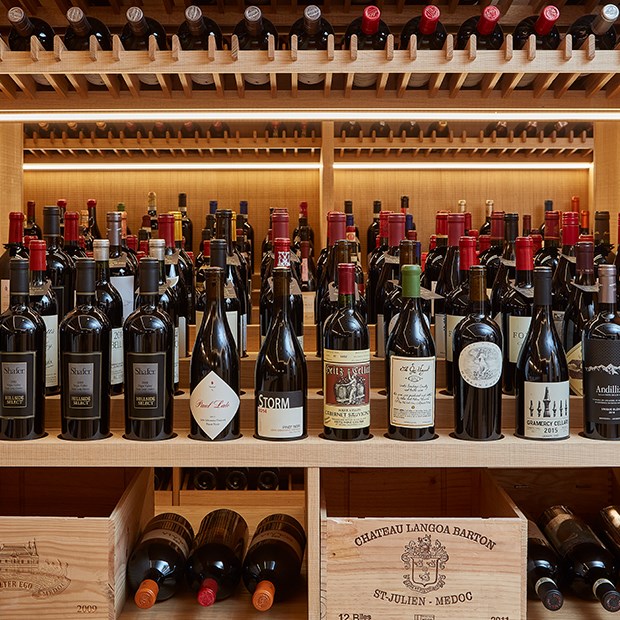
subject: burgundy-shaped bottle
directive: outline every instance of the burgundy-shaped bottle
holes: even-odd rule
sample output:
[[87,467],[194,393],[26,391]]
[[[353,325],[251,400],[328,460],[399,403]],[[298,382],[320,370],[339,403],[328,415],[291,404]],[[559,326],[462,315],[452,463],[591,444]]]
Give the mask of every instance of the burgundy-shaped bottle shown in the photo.
[[487,295],[490,296],[493,283],[497,274],[503,249],[504,239],[504,211],[494,211],[491,216],[491,220],[490,247],[479,254],[480,265],[484,266],[486,270],[487,284]]
[[379,220],[381,209],[381,201],[375,200],[373,203],[373,218],[371,223],[368,227],[367,232],[366,248],[365,248],[367,259],[371,253],[376,247],[376,239],[379,235]]
[[555,273],[559,261],[560,251],[560,217],[561,213],[558,211],[545,211],[545,222],[544,227],[545,231],[544,238],[544,245],[540,250],[535,253],[534,260],[535,266],[548,266],[552,269],[552,273]]
[[492,292],[490,298],[492,316],[501,328],[501,317],[497,316],[501,313],[501,300],[509,288],[511,283],[515,276],[515,241],[518,234],[518,223],[519,217],[517,213],[506,213],[504,216],[504,245],[500,262],[492,287]]
[[23,244],[24,230],[23,224],[24,220],[24,215],[20,212],[11,212],[9,215],[9,236],[8,241],[5,245],[6,250],[0,257],[0,312],[6,311],[9,306],[10,294],[10,259],[16,257],[27,259],[29,255],[28,251]]
[[561,338],[564,313],[569,300],[571,289],[571,283],[574,278],[576,261],[575,254],[575,245],[578,241],[579,221],[579,214],[574,212],[563,212],[562,217],[562,249],[557,268],[553,276],[552,286],[553,296],[553,313],[556,329]]

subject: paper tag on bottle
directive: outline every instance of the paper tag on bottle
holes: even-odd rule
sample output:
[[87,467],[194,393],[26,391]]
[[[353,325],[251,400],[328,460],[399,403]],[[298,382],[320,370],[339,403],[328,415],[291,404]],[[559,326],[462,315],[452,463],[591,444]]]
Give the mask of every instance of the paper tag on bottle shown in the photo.
[[598,284],[590,285],[586,285],[578,284],[574,282],[571,282],[572,286],[584,292],[591,293],[597,293],[599,292],[599,288]]
[[394,256],[389,254],[385,254],[384,257],[384,264],[400,264],[400,260],[398,256]]
[[560,259],[562,259],[562,258],[568,262],[576,264],[576,256],[570,256],[563,253],[560,254]]
[[0,313],[4,312],[8,309],[10,301],[10,279],[2,279],[0,282]]
[[40,315],[45,325],[46,333],[46,343],[45,364],[46,370],[45,387],[53,387],[59,385],[59,374],[58,369],[59,365],[58,320],[58,315],[46,316]]
[[524,381],[524,431],[525,437],[537,439],[560,439],[568,437],[570,433],[569,426],[569,382],[534,382]]
[[435,373],[436,359],[432,357],[417,358],[403,357],[392,355],[390,359],[390,407],[389,411],[390,423],[394,426],[404,428],[425,428],[434,426],[435,420]]
[[123,333],[122,326],[118,328],[112,328],[111,333],[111,349],[110,360],[111,364],[110,371],[110,384],[115,385],[122,384],[124,380],[123,341]]
[[190,394],[190,411],[195,421],[207,436],[213,440],[225,429],[239,412],[240,399],[233,389],[218,375],[214,371],[210,371],[199,383]]
[[435,292],[430,290],[423,287],[421,287],[420,290],[420,297],[424,300],[431,300],[444,299],[444,296],[440,295]]
[[446,357],[446,314],[435,314],[435,339],[436,355],[438,359],[442,359]]
[[515,267],[516,269],[516,260],[501,258],[500,260],[501,264],[502,264],[508,267]]
[[516,291],[521,295],[527,299],[533,299],[534,297],[534,288],[532,287],[529,288],[519,287],[511,283],[510,287]]
[[125,321],[130,314],[134,311],[135,296],[134,287],[134,275],[129,276],[111,276],[110,279],[111,284],[115,287],[121,296],[123,303],[123,321]]
[[446,360],[453,363],[453,334],[456,327],[465,317],[456,315],[446,315],[446,351],[445,349],[446,356]]

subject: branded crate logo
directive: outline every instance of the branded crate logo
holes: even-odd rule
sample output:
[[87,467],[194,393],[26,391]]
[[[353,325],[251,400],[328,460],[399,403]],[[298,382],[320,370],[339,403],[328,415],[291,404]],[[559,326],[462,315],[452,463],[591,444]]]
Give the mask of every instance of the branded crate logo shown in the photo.
[[433,541],[431,535],[427,534],[422,537],[418,537],[417,541],[410,541],[401,557],[405,567],[410,572],[403,576],[405,585],[412,590],[424,594],[441,589],[445,584],[446,576],[439,572],[444,570],[449,558],[444,545],[438,540]]
[[29,592],[35,598],[44,598],[62,593],[70,585],[71,581],[67,576],[68,564],[63,563],[59,560],[46,560],[41,563],[35,539],[24,544],[0,544],[0,593],[4,590]]

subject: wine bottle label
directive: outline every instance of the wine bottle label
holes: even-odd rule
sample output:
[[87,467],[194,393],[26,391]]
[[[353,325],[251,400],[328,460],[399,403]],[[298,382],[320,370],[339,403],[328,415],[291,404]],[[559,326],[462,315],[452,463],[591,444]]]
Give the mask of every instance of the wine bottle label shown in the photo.
[[240,316],[241,326],[241,347],[239,351],[240,356],[242,352],[247,350],[247,314],[243,312]]
[[233,255],[228,255],[226,259],[226,264],[229,265],[236,267],[240,267],[241,263],[239,257],[235,254],[231,254]]
[[435,377],[436,359],[432,357],[411,358],[392,355],[390,359],[390,425],[407,428],[427,428],[435,425]]
[[309,279],[309,274],[308,259],[306,258],[302,258],[301,266],[301,270],[302,282],[306,283]]
[[187,318],[184,316],[179,316],[179,357],[187,357],[188,354],[187,349]]
[[4,419],[21,418],[33,418],[35,414],[34,392],[37,379],[36,374],[36,352],[16,352],[12,353],[6,352],[0,353],[0,367],[2,374],[2,391],[0,403],[0,417]]
[[[539,595],[539,591],[543,585],[547,584],[548,583],[552,585],[553,587],[557,588],[557,584],[556,583],[553,579],[547,577],[543,577],[539,579],[538,579],[536,583],[535,584],[534,589],[537,595]],[[540,543],[542,542],[539,538],[536,542]]]
[[264,542],[268,542],[277,541],[287,545],[293,550],[299,559],[300,564],[302,562],[306,543],[306,536],[300,524],[284,514],[272,514],[261,521],[258,525],[249,547],[248,552]]
[[377,314],[376,323],[376,356],[381,357],[385,357],[385,333],[384,318],[383,314]]
[[299,437],[303,435],[304,401],[303,391],[272,392],[259,390],[256,397],[257,407],[257,432],[260,437],[274,439],[290,439]]
[[453,315],[446,315],[446,360],[453,363],[453,334],[456,327],[465,317],[461,316]]
[[238,340],[239,324],[239,315],[237,311],[226,311],[226,317],[228,325],[233,337],[235,345],[238,349],[239,346]]
[[134,290],[134,275],[128,276],[111,276],[110,279],[111,284],[116,288],[121,296],[123,303],[123,323],[127,318],[134,310],[134,299],[135,295]]
[[570,390],[569,381],[557,382],[536,382],[524,381],[524,430],[525,437],[535,439],[561,439],[566,438],[570,435],[569,422],[569,400]]
[[232,421],[239,412],[240,398],[227,382],[211,370],[190,393],[190,410],[194,419],[199,426],[210,439],[215,439]]
[[324,417],[324,425],[329,428],[342,429],[358,429],[370,427],[370,349],[347,351],[324,349],[323,354]]
[[617,362],[620,358],[620,341],[616,340],[592,339],[585,339],[583,354],[583,385],[585,397],[584,403],[586,419],[589,423],[612,424],[620,424],[620,366]]
[[243,517],[235,511],[227,509],[219,509],[211,512],[202,519],[200,528],[195,538],[192,549],[196,549],[208,544],[222,546],[226,547],[233,551],[234,555],[241,561],[246,545],[248,533],[248,527]]
[[111,385],[118,385],[123,383],[124,377],[123,332],[122,327],[117,328],[112,328],[111,333],[111,346],[110,359],[111,363],[110,372],[110,381]]
[[277,530],[267,530],[260,533],[256,533],[253,537],[248,551],[253,550],[259,545],[265,543],[271,544],[278,543],[287,545],[295,554],[298,558],[300,563],[303,561],[304,549],[297,540],[295,536],[284,530]]
[[269,83],[270,79],[268,73],[244,73],[244,79],[248,84],[255,85],[264,85]]
[[0,313],[4,312],[8,309],[10,301],[10,279],[2,279],[0,282]]
[[564,316],[565,312],[563,311],[552,310],[553,320],[559,339],[563,344],[563,324]]
[[164,399],[166,376],[166,352],[152,353],[139,353],[127,352],[126,361],[128,367],[126,393],[128,412],[128,418],[135,420],[153,420],[165,418],[165,397]]
[[50,316],[40,315],[45,325],[46,335],[46,343],[45,364],[46,368],[45,387],[54,387],[59,385],[59,375],[58,368],[59,364],[58,323],[58,315],[52,315]]
[[384,264],[388,264],[399,265],[400,261],[399,257],[398,256],[394,256],[390,254],[385,254],[384,257]]
[[102,384],[101,361],[102,356],[101,352],[85,353],[77,353],[63,352],[63,376],[62,380],[63,388],[63,417],[68,420],[76,420],[97,419],[101,417],[101,390]]
[[174,513],[163,513],[153,518],[148,524],[140,539],[140,543],[151,540],[160,540],[171,546],[186,559],[189,555],[190,550],[193,539],[193,532],[190,525],[185,518]]
[[574,516],[561,513],[554,517],[544,528],[544,533],[560,555],[564,557],[572,551],[577,546],[583,544],[597,544],[603,547],[603,544],[589,526],[576,520]]
[[366,88],[375,85],[377,80],[377,73],[354,73],[353,85],[362,88]]
[[173,380],[175,384],[179,382],[179,356],[180,342],[179,327],[175,325],[174,334],[174,347],[173,370]]
[[437,313],[435,316],[435,342],[437,358],[446,358],[446,315]]
[[570,389],[573,394],[579,396],[583,396],[583,381],[582,358],[582,344],[580,340],[576,345],[571,348],[566,354],[568,364]]
[[315,85],[324,82],[325,78],[325,73],[299,73],[298,76],[298,81],[304,84],[309,85]]
[[[57,302],[58,316],[62,319],[66,314],[68,310],[65,306],[65,290],[64,286],[52,286],[51,288],[54,292]],[[74,292],[72,298],[74,300]]]
[[503,361],[501,348],[497,344],[490,342],[478,341],[465,346],[460,353],[458,360],[459,371],[464,381],[473,387],[478,388],[490,388],[497,384],[501,378]]
[[512,316],[509,316],[509,332],[508,336],[509,344],[509,361],[512,363],[516,363],[523,343],[528,333],[531,322],[531,316],[524,317]]
[[201,73],[199,74],[191,74],[191,78],[194,83],[201,85],[210,85],[214,83],[213,74],[209,73]]

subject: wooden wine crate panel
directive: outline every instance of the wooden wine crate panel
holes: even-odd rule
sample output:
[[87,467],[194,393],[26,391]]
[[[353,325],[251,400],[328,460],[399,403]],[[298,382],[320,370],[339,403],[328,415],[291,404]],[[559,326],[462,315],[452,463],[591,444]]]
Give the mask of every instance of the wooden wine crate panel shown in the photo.
[[[321,519],[321,620],[339,620],[343,615],[398,620],[417,618],[432,618],[436,620],[478,620],[482,618],[503,617],[526,620],[525,595],[526,521],[512,501],[494,482],[487,472],[479,470],[362,470],[322,470],[322,486],[324,501]],[[488,585],[494,583],[493,597],[488,597]]]
[[3,470],[0,479],[0,606],[2,618],[30,620],[38,616],[52,620],[61,620],[80,614],[103,620],[117,617],[124,605],[126,593],[125,580],[126,562],[141,530],[154,511],[152,470],[14,469]]

